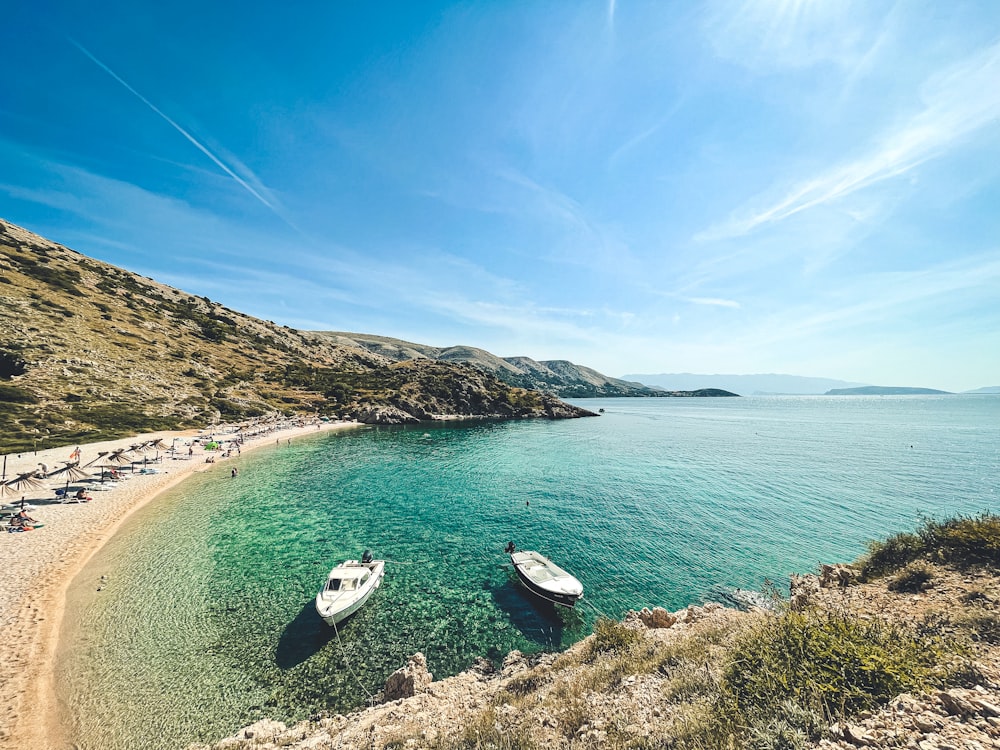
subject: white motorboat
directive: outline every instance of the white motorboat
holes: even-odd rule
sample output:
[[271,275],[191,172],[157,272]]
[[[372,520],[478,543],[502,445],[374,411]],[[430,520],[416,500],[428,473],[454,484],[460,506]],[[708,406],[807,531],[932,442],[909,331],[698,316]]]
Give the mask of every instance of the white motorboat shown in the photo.
[[317,612],[329,625],[333,626],[358,611],[380,585],[383,579],[385,560],[372,560],[371,552],[366,550],[361,560],[347,560],[331,569],[323,588],[317,594],[315,604]]
[[583,595],[583,588],[580,581],[544,556],[534,551],[514,551],[512,542],[508,547],[511,561],[518,576],[523,585],[534,594],[553,603],[572,608]]

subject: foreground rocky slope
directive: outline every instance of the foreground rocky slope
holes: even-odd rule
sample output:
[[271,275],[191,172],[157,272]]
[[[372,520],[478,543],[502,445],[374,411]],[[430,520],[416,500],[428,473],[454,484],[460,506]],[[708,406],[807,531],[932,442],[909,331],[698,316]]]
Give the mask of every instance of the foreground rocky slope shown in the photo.
[[955,560],[944,546],[917,551],[919,560],[884,566],[875,579],[870,561],[851,566],[824,566],[819,575],[793,577],[789,601],[744,613],[711,603],[672,613],[659,609],[629,614],[622,624],[599,620],[594,634],[564,653],[525,657],[515,651],[496,670],[484,660],[458,676],[433,682],[419,653],[389,679],[379,704],[350,715],[320,716],[291,727],[266,719],[208,748],[442,748],[819,748],[896,747],[929,750],[1000,748],[1000,577],[996,563],[1000,550],[1000,519],[986,518],[967,535],[986,554]]
[[449,416],[512,418],[539,417],[562,418],[589,414],[550,397],[506,384],[480,369],[442,361],[398,362],[374,352],[244,315],[203,297],[197,297],[80,254],[9,223],[0,221],[0,438],[0,450],[7,452],[153,431],[206,425],[216,420],[233,421],[276,412],[345,417],[373,423],[398,423]]

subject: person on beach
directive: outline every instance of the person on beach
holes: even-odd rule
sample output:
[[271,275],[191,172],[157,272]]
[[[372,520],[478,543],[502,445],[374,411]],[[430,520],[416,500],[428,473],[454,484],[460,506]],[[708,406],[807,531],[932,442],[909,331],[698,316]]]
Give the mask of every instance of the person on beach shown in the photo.
[[87,496],[84,489],[80,488],[75,495],[75,499],[79,502],[79,501],[88,502],[93,499],[89,496]]
[[22,510],[11,519],[10,524],[10,531],[29,531],[34,529],[34,524],[38,522],[27,515],[26,511]]

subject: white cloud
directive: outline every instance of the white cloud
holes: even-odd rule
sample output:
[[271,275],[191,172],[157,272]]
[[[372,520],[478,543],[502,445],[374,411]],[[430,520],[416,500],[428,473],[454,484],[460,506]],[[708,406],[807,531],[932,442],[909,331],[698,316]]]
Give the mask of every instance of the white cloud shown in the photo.
[[817,176],[798,182],[784,197],[758,209],[753,209],[698,234],[695,240],[706,242],[743,236],[760,227],[780,222],[803,211],[837,200],[876,183],[906,174],[924,162],[937,157],[983,128],[996,128],[1000,115],[1000,42],[927,80],[922,90],[923,109],[880,137],[872,150],[865,156],[837,165]]
[[741,307],[740,303],[729,299],[719,298],[695,297],[693,298],[687,298],[687,301],[699,305],[716,306],[737,309]]

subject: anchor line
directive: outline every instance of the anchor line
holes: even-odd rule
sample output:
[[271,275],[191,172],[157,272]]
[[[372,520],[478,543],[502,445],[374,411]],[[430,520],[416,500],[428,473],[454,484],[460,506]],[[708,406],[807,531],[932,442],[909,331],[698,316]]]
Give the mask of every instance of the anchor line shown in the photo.
[[336,622],[334,622],[333,626],[344,661],[349,671],[359,686],[368,695],[370,707],[375,705],[375,696],[367,689],[353,669],[342,641],[339,632]]
[[614,619],[606,613],[601,610],[588,599],[580,599],[583,603],[589,606],[598,614],[607,619],[612,620]]

